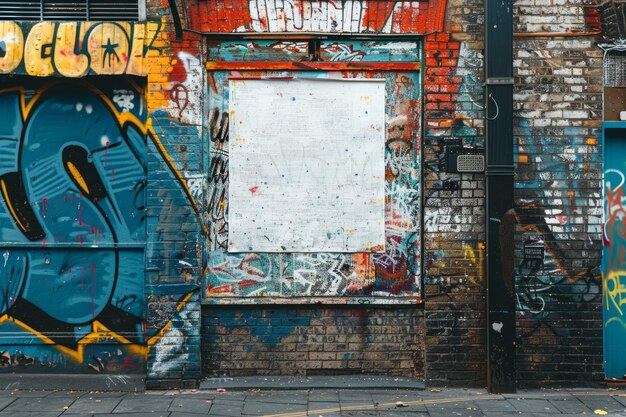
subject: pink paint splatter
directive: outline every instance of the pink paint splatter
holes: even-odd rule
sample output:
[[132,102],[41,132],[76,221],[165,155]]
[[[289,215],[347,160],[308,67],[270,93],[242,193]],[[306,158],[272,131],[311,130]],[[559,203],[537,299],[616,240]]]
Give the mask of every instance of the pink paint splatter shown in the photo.
[[105,143],[105,154],[103,158],[103,165],[105,169],[106,167],[106,166],[108,155],[109,147],[110,143],[111,142],[107,141]]
[[46,198],[42,198],[42,204],[41,208],[42,216],[45,220],[46,214],[46,213],[48,206],[48,199]]
[[46,238],[44,238],[42,242],[42,248],[45,247],[46,247]]
[[95,266],[96,265],[92,264],[90,265],[92,278],[91,292],[91,296],[92,316],[92,320],[95,319]]
[[248,190],[252,193],[253,193],[257,192],[259,188],[259,186],[254,186]]
[[114,179],[115,173],[113,168],[112,167],[111,172],[112,179]]

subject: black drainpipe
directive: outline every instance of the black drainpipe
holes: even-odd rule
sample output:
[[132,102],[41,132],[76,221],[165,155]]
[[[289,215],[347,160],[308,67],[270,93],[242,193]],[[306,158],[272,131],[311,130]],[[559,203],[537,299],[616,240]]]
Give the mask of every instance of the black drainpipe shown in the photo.
[[515,393],[515,295],[513,275],[514,267],[514,232],[515,226],[513,206],[514,195],[513,132],[513,103],[512,0],[485,0],[486,9],[485,30],[485,44],[486,160],[486,264],[488,346],[487,389],[494,393]]

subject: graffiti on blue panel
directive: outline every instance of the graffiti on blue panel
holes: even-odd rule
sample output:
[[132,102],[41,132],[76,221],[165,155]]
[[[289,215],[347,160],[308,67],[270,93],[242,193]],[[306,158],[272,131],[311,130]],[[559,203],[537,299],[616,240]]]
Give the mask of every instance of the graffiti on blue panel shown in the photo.
[[[140,95],[128,90],[116,90],[107,95],[84,83],[55,83],[40,89],[30,97],[22,87],[0,91],[0,149],[0,238],[2,242],[0,264],[0,335],[4,344],[11,344],[11,335],[28,332],[36,336],[31,343],[47,343],[97,371],[140,368],[143,361],[141,345],[145,345],[144,294],[143,282],[145,227],[145,176],[146,134],[138,114]],[[28,365],[34,353],[22,335],[14,342],[22,347],[17,350],[5,349],[0,356],[0,366]],[[118,347],[99,348],[96,356],[88,354],[103,335],[126,345],[124,355]]]
[[622,378],[626,371],[626,361],[623,354],[623,347],[626,340],[626,323],[624,316],[626,301],[626,243],[625,223],[626,217],[624,190],[624,185],[626,178],[626,171],[624,163],[626,156],[626,144],[622,129],[612,130],[607,129],[605,137],[604,170],[603,184],[604,188],[604,221],[602,270],[603,274],[603,290],[604,348],[604,366],[606,376],[610,378]]

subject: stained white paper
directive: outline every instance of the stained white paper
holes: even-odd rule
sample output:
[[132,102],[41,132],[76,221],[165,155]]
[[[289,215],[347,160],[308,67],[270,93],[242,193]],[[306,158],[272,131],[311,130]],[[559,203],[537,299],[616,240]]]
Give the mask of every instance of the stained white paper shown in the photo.
[[268,80],[230,80],[229,239],[229,252],[357,252],[380,251],[384,249],[384,149],[385,127],[385,86],[383,80],[340,80],[318,79]]

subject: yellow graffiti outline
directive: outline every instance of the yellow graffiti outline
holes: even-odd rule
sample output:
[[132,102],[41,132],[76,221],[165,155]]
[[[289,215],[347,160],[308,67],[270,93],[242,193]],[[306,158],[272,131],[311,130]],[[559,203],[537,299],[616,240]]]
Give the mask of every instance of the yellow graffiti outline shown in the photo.
[[2,179],[0,179],[0,185],[2,193],[2,194],[10,212],[12,216],[16,222],[18,226],[22,231],[24,233],[26,232],[26,228],[22,223],[16,213],[9,198],[7,190],[5,181]]
[[[147,345],[148,347],[152,346],[157,343],[171,325],[173,320],[169,320],[158,332],[147,341]],[[182,310],[189,300],[194,294],[197,290],[193,290],[186,295],[178,304],[175,311],[179,312]]]
[[[48,83],[36,91],[31,99],[26,104],[25,91],[24,87],[12,87],[0,90],[0,95],[15,92],[19,93],[19,103],[22,122],[26,122],[33,108],[47,90],[63,82],[73,83],[82,85],[102,99],[105,104],[112,113],[120,129],[125,131],[128,125],[136,128],[143,136],[150,137],[185,192],[197,215],[204,233],[208,235],[208,230],[201,217],[199,208],[188,188],[184,178],[178,170],[154,131],[149,117],[146,124],[142,123],[137,117],[130,113],[120,113],[111,99],[93,85],[77,80],[65,79]],[[0,318],[0,325],[6,321],[11,321],[39,338],[45,343],[54,347],[76,361],[83,362],[85,346],[104,338],[110,338],[120,342],[125,345],[129,352],[134,353],[147,360],[148,351],[151,346],[157,343],[171,325],[173,320],[171,319],[152,337],[144,345],[133,343],[124,337],[108,329],[97,320],[92,323],[92,331],[79,340],[76,351],[58,344],[43,333],[38,331],[21,321],[4,314]],[[177,303],[176,311],[180,312],[197,290],[193,290],[188,293]],[[20,225],[22,225],[12,208],[10,203],[7,203],[15,221]],[[6,185],[1,181],[2,191],[5,201],[9,201],[6,194]]]
[[[607,274],[603,274],[603,292],[605,295],[606,303],[606,310],[609,310],[609,299],[618,311],[620,315],[624,315],[622,310],[616,301],[616,297],[615,296],[622,293],[626,293],[626,288],[622,290],[616,284],[616,288],[612,291],[609,291],[608,286],[608,282],[615,280],[619,285],[619,276],[626,276],[626,270],[618,270],[614,271],[611,271]],[[606,324],[608,324],[609,320]]]
[[78,169],[72,162],[68,161],[66,165],[74,179],[78,184],[81,189],[88,195],[90,194],[87,184],[82,175]]
[[39,338],[46,344],[51,345],[72,359],[78,362],[83,362],[84,358],[84,350],[86,346],[99,340],[104,338],[113,339],[122,343],[131,352],[145,359],[147,358],[148,346],[144,346],[130,342],[129,340],[118,334],[107,329],[102,323],[95,321],[92,323],[93,327],[92,332],[83,337],[78,341],[76,350],[60,345],[51,339],[44,333],[40,332],[23,322],[11,317],[7,314],[0,316],[0,324],[9,321],[14,323],[25,330]]
[[208,235],[208,229],[202,218],[200,207],[199,207],[189,189],[183,176],[176,167],[174,162],[167,152],[164,146],[158,137],[152,125],[152,120],[148,118],[148,136],[156,147],[159,153],[177,179],[183,189],[193,208],[200,222],[204,235]]
[[626,330],[626,323],[624,323],[621,317],[615,317],[615,316],[610,318],[604,323],[604,327],[608,327],[609,324],[615,322],[619,325]]

